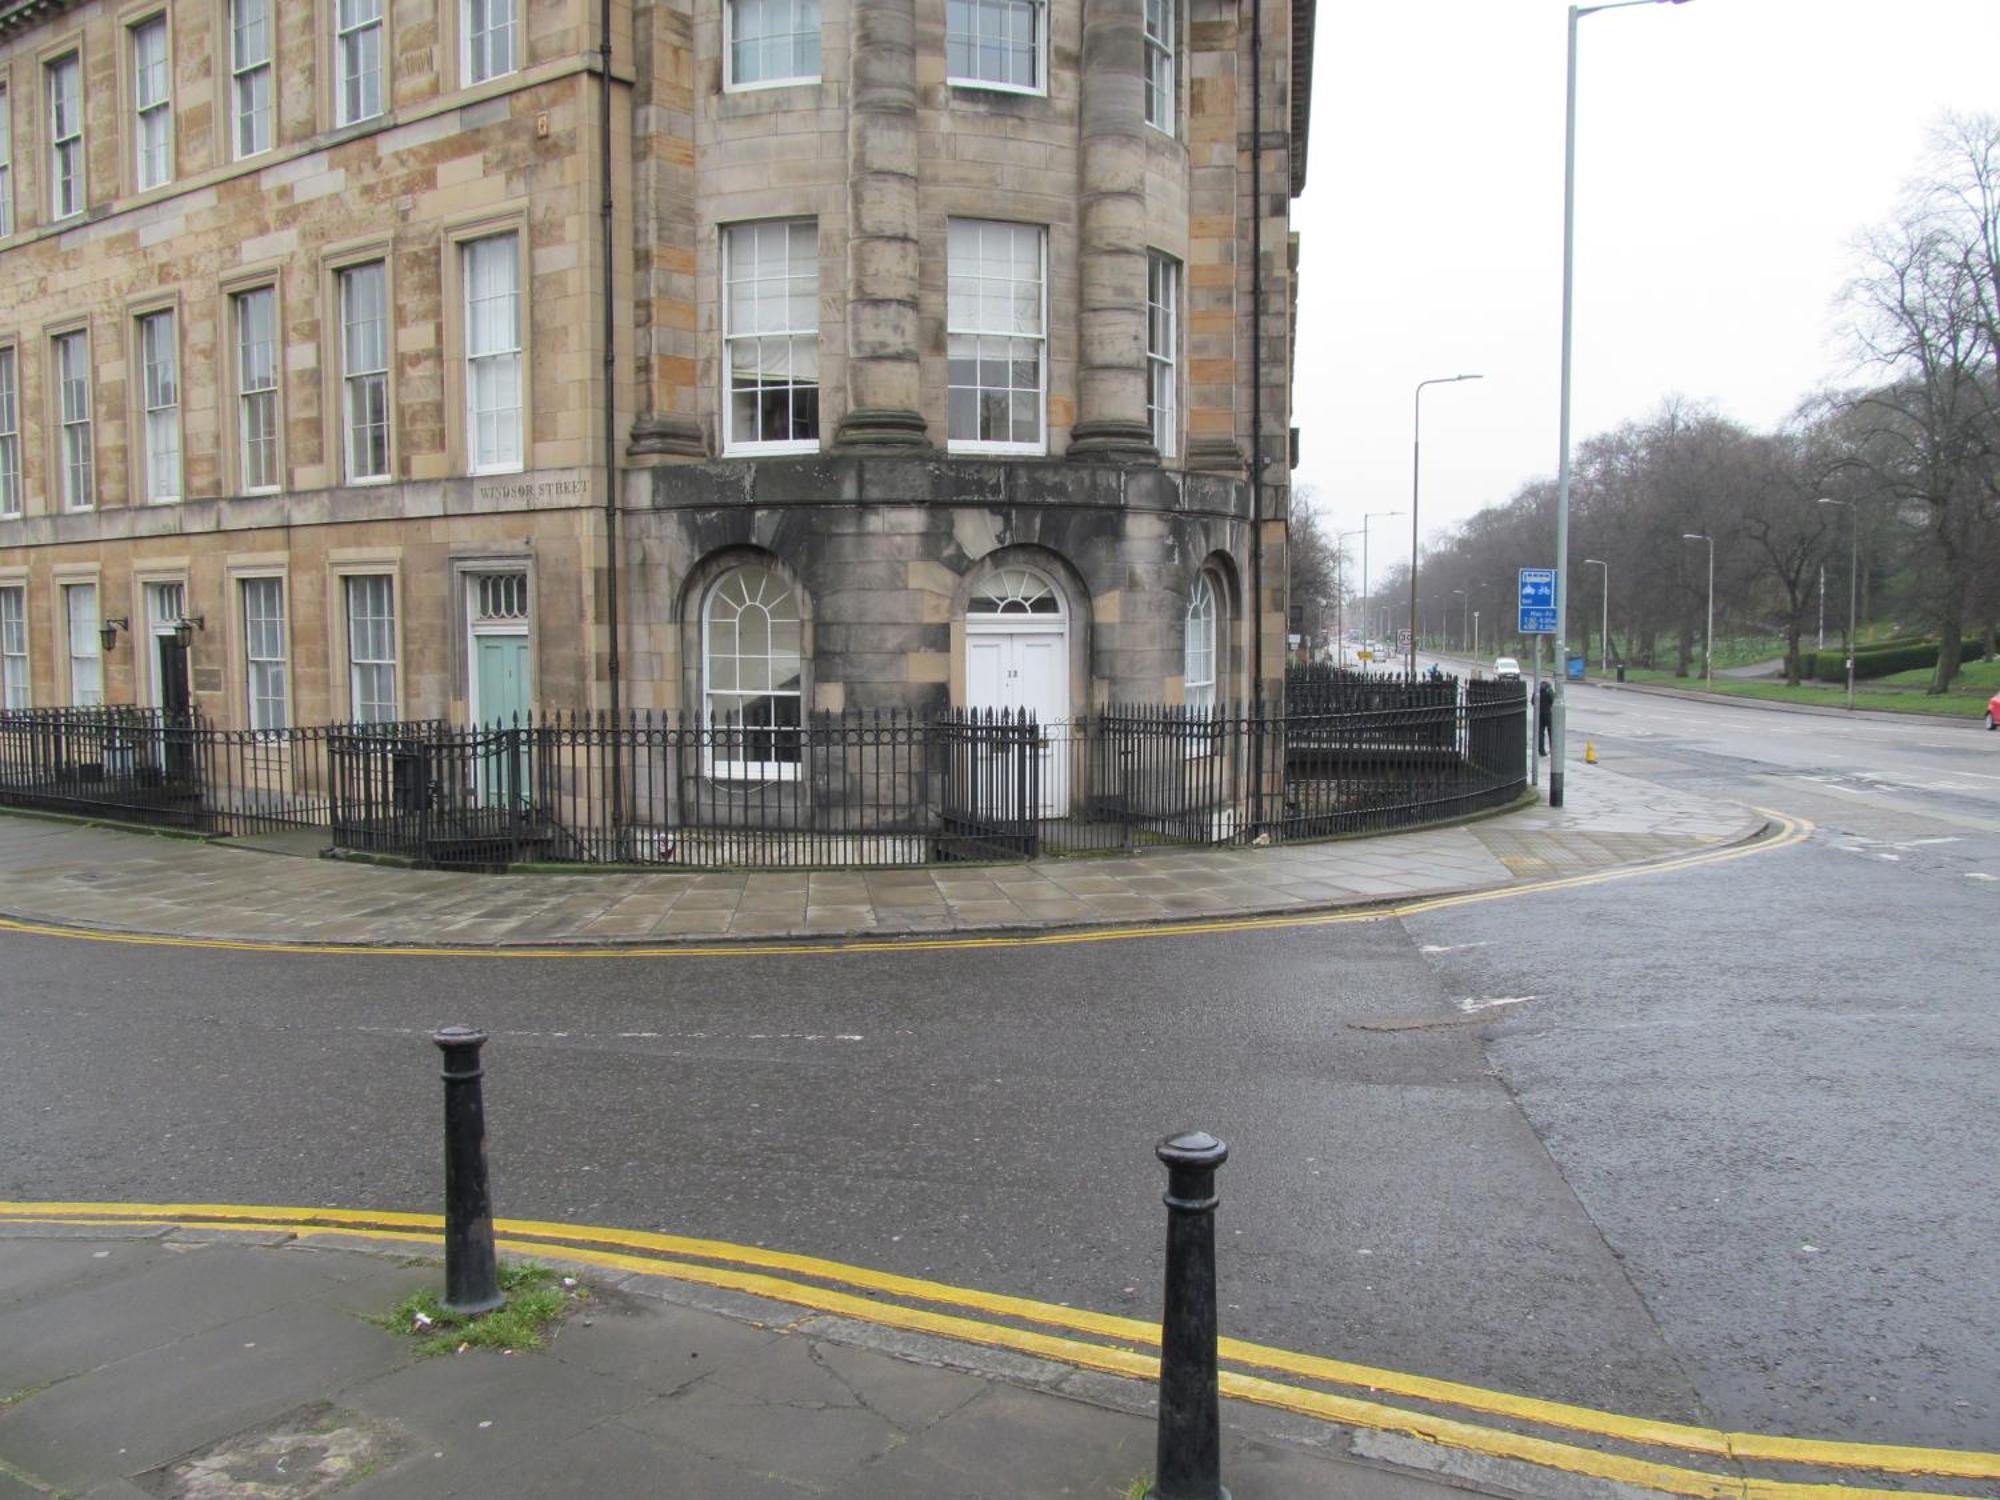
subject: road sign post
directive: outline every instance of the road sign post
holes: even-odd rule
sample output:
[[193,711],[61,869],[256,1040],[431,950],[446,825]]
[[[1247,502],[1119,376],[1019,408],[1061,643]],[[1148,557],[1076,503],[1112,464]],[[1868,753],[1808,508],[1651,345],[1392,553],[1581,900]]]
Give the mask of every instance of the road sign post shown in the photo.
[[[1527,718],[1531,742],[1530,748],[1531,786],[1540,786],[1540,736],[1539,712],[1541,665],[1541,636],[1558,634],[1557,570],[1550,568],[1520,568],[1518,572],[1518,631],[1529,639],[1533,652],[1534,669]],[[1558,766],[1551,760],[1551,805],[1559,805],[1556,795]]]
[[1556,570],[1545,568],[1520,568],[1518,572],[1519,633],[1525,636],[1557,633],[1557,610],[1556,606],[1557,580]]

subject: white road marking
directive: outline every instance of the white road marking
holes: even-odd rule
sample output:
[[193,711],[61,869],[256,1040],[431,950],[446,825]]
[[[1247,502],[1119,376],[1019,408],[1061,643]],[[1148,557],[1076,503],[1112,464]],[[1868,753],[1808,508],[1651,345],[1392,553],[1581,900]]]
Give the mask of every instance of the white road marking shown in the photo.
[[1445,953],[1465,949],[1487,946],[1487,941],[1481,941],[1444,945],[1421,945],[1419,952],[1426,955]]
[[1467,997],[1456,1002],[1462,1012],[1469,1014],[1491,1008],[1521,1004],[1539,998],[1533,995],[1510,997]]

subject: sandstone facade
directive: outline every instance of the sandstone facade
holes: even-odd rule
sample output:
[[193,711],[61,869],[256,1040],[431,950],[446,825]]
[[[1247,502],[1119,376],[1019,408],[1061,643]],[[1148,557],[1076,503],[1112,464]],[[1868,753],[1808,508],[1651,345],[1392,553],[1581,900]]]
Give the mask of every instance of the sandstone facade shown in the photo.
[[[1067,707],[1180,699],[1189,670],[1191,600],[1214,596],[1212,697],[1238,699],[1281,670],[1294,247],[1286,219],[1304,148],[1295,63],[1310,41],[1310,0],[761,0],[614,0],[606,81],[595,4],[566,0],[14,0],[0,5],[6,143],[0,289],[0,681],[8,706],[163,701],[165,608],[200,622],[186,664],[193,705],[221,724],[268,727],[275,627],[286,722],[475,715],[491,709],[715,708],[711,593],[734,567],[762,569],[795,593],[798,700],[805,710],[979,702],[991,689],[968,664],[968,612],[985,580],[1025,569],[1056,593]],[[1010,294],[1039,309],[1002,335],[964,326],[965,243],[1015,248]],[[779,381],[770,344],[743,342],[744,296],[791,294]],[[774,221],[794,261],[783,286],[731,228]],[[1261,122],[1251,118],[1251,4],[1262,4]],[[256,373],[254,308],[273,311],[270,380]],[[126,623],[92,672],[89,621]],[[510,244],[512,281],[477,255]],[[245,105],[261,67],[267,114]]]

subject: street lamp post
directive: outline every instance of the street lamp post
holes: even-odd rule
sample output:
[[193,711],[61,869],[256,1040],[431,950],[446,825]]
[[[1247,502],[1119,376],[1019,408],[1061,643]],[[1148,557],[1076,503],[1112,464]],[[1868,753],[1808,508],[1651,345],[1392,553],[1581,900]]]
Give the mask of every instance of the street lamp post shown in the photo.
[[1483,375],[1475,373],[1463,373],[1448,377],[1441,377],[1422,380],[1416,384],[1413,394],[1413,465],[1411,521],[1412,535],[1410,573],[1410,628],[1411,643],[1407,663],[1407,671],[1412,678],[1416,672],[1416,646],[1419,628],[1418,603],[1419,521],[1420,509],[1420,449],[1421,395],[1426,386],[1483,379]]
[[1369,569],[1368,553],[1369,549],[1368,526],[1373,519],[1400,516],[1403,512],[1364,513],[1363,540],[1363,568],[1362,613],[1363,631],[1370,631],[1374,623],[1370,616]]
[[1337,572],[1336,609],[1337,619],[1336,624],[1337,646],[1336,665],[1345,667],[1344,595],[1345,591],[1345,540],[1358,535],[1365,537],[1365,528],[1338,533],[1336,537],[1336,566]]
[[1855,708],[1856,652],[1856,617],[1858,538],[1858,511],[1852,502],[1821,497],[1817,504],[1838,506],[1849,510],[1850,534],[1850,587],[1849,612],[1846,636],[1846,667],[1847,707],[1851,713]]
[[1601,639],[1602,671],[1608,675],[1611,671],[1611,658],[1608,628],[1608,563],[1594,559],[1585,559],[1585,565],[1595,565],[1603,569],[1602,586],[1602,612]]
[[1559,440],[1560,444],[1556,549],[1556,669],[1551,731],[1550,807],[1563,806],[1566,727],[1566,637],[1568,516],[1571,475],[1571,414],[1576,134],[1576,91],[1579,21],[1584,15],[1641,4],[1680,3],[1684,0],[1611,0],[1603,4],[1569,7],[1564,197]]
[[1711,534],[1683,533],[1683,540],[1702,540],[1708,544],[1707,621],[1705,649],[1705,680],[1708,690],[1713,691],[1713,626],[1714,604],[1714,542]]

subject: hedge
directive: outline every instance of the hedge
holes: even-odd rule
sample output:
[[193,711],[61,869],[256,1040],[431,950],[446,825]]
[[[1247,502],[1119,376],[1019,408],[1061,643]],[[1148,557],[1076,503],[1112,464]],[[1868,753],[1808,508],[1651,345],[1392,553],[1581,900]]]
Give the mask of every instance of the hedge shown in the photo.
[[[1941,643],[1933,640],[1868,646],[1858,652],[1855,661],[1856,680],[1874,679],[1906,671],[1936,668]],[[1801,653],[1801,674],[1824,682],[1844,683],[1846,679],[1846,658],[1842,651],[1835,649]],[[1961,644],[1962,661],[1978,659],[1986,648],[1983,636],[1967,636]]]

